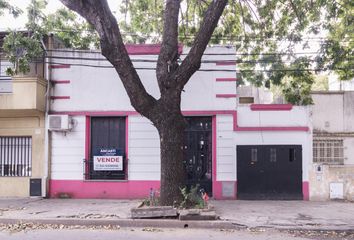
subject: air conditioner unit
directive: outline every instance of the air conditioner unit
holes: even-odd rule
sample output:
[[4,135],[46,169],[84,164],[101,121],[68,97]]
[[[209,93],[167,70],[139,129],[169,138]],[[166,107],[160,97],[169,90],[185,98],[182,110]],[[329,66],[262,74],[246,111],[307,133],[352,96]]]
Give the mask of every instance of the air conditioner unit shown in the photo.
[[49,130],[54,131],[67,131],[71,130],[72,126],[72,121],[70,116],[68,115],[49,115]]

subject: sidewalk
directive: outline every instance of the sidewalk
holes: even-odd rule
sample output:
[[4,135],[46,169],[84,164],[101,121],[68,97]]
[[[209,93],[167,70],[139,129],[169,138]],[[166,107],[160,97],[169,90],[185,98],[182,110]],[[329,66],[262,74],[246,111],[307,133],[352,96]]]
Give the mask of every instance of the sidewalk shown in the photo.
[[139,205],[140,200],[116,200],[62,199],[20,198],[0,198],[0,223],[6,223],[29,222],[45,224],[84,225],[118,225],[122,227],[179,227],[202,228],[229,228],[258,227],[283,229],[336,230],[354,230],[354,203],[340,202],[320,202],[298,201],[212,201],[211,204],[214,205],[216,213],[220,216],[220,220],[216,221],[182,221],[171,219],[157,219],[135,220],[130,219],[130,209]]

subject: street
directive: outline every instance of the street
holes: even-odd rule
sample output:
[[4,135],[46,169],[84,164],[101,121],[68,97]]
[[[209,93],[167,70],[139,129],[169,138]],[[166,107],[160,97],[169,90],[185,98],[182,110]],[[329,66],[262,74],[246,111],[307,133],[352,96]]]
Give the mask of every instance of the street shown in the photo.
[[70,227],[66,226],[41,226],[37,227],[33,226],[29,228],[25,226],[8,226],[2,225],[0,236],[0,240],[20,240],[24,239],[29,240],[56,240],[60,237],[61,239],[70,240],[70,239],[81,240],[121,239],[128,240],[132,239],[136,240],[169,239],[186,239],[205,240],[209,239],[238,240],[264,240],[268,239],[277,240],[289,239],[290,240],[313,239],[329,240],[346,239],[354,239],[354,234],[337,233],[331,232],[321,233],[298,231],[286,231],[280,232],[276,230],[268,229],[250,229],[236,230],[216,229],[212,230],[208,229],[176,229],[154,228],[132,228],[106,227],[92,227],[74,226]]

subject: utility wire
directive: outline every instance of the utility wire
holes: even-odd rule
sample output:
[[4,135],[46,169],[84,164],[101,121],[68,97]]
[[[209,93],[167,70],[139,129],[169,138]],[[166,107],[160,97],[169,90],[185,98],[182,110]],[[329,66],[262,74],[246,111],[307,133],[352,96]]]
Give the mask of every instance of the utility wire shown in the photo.
[[[261,70],[257,69],[253,70],[245,69],[247,70],[241,70],[221,69],[214,69],[211,68],[207,69],[200,69],[196,71],[213,72],[299,72],[310,71],[317,72],[335,70],[344,70],[342,71],[350,70],[354,70],[354,68],[321,68],[293,69],[271,69],[265,70],[267,69]],[[57,65],[65,64],[73,66],[82,66],[86,67],[103,68],[115,68],[111,65],[104,65],[106,66],[98,65],[85,64],[62,62],[53,62],[49,61],[49,62],[46,61],[45,63],[53,64],[54,65],[59,64]],[[135,69],[140,70],[156,70],[156,68],[150,67],[135,67]]]

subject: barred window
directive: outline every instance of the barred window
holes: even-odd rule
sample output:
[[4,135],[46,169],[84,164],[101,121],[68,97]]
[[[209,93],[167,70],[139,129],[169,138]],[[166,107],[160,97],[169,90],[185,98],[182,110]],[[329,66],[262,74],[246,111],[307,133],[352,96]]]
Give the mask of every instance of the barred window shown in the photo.
[[31,176],[32,158],[32,137],[0,137],[0,176],[17,177]]
[[313,158],[314,162],[320,163],[337,164],[343,164],[344,162],[343,145],[343,140],[341,139],[314,139],[313,144]]

